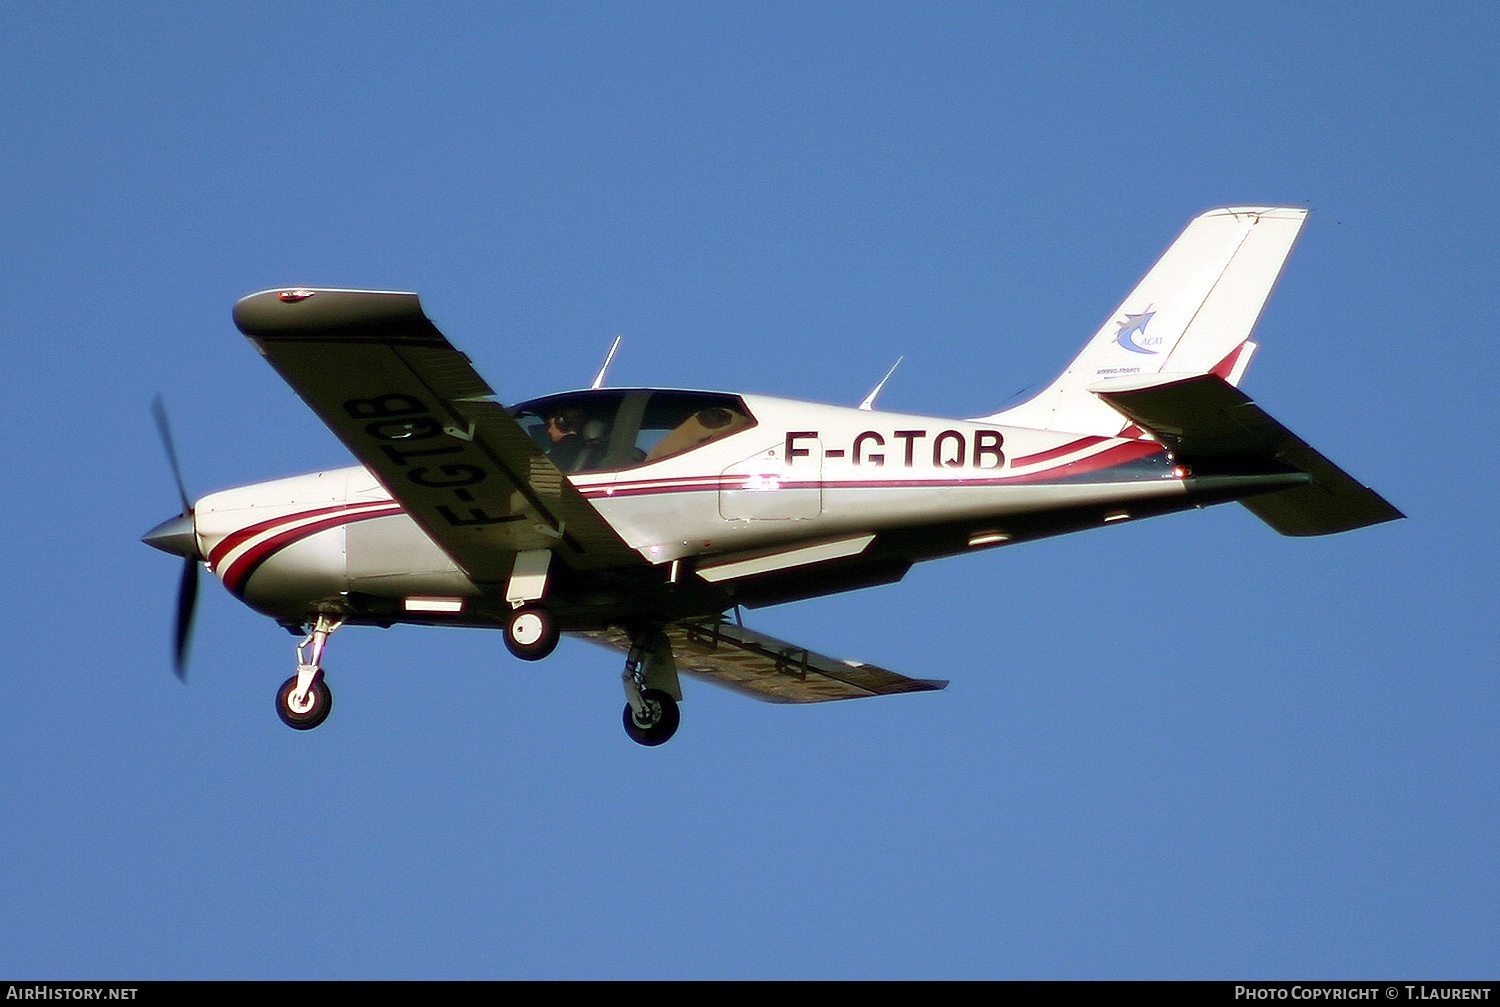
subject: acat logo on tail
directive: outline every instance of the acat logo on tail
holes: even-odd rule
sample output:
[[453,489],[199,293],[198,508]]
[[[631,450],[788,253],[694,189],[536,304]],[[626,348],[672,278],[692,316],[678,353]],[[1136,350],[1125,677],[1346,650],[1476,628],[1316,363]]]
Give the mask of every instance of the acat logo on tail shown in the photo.
[[1138,314],[1127,314],[1124,321],[1115,323],[1120,327],[1115,340],[1123,348],[1133,352],[1147,354],[1156,354],[1160,350],[1153,348],[1161,346],[1162,338],[1157,336],[1147,336],[1145,330],[1156,312],[1149,310]]

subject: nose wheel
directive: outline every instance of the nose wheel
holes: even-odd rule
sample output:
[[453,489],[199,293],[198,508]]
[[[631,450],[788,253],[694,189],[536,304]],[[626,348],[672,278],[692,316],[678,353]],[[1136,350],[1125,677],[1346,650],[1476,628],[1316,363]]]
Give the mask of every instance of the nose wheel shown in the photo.
[[305,692],[298,691],[298,676],[294,675],[283,684],[276,697],[276,710],[281,720],[288,726],[298,730],[310,730],[320,725],[331,713],[332,699],[331,691],[320,674]]

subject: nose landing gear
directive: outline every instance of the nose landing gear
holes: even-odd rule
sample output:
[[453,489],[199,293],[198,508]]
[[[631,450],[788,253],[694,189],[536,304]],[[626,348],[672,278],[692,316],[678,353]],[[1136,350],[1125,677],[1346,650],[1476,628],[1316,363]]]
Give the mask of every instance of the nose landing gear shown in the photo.
[[279,717],[288,726],[298,730],[311,730],[325,721],[331,711],[333,694],[324,679],[321,659],[329,636],[343,624],[343,620],[320,613],[306,638],[297,647],[298,664],[297,673],[286,681],[277,693],[276,708]]

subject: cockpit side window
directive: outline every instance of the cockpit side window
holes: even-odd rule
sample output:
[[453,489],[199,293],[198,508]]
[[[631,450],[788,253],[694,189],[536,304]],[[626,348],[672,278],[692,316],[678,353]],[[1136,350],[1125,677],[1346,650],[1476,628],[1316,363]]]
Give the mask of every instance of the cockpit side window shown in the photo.
[[687,451],[754,425],[754,420],[739,397],[717,393],[604,389],[549,397],[517,406],[513,416],[543,452],[563,471],[568,473],[628,469]]
[[731,397],[688,393],[659,392],[654,394],[642,422],[637,447],[645,453],[645,462],[652,462],[681,453],[748,427],[753,423],[739,400]]
[[611,434],[625,399],[624,392],[601,391],[568,396],[556,396],[517,406],[513,416],[540,449],[564,472],[585,472],[608,467],[606,456]]

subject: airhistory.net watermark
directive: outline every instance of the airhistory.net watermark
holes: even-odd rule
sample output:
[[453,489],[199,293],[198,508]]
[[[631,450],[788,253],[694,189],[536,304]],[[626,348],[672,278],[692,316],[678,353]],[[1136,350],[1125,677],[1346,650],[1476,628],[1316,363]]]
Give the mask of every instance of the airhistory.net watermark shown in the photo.
[[134,1000],[139,987],[86,987],[67,985],[37,984],[7,985],[5,1000]]

